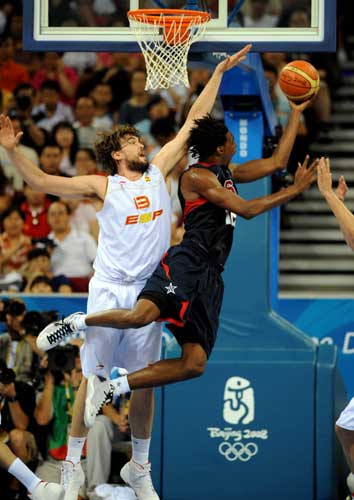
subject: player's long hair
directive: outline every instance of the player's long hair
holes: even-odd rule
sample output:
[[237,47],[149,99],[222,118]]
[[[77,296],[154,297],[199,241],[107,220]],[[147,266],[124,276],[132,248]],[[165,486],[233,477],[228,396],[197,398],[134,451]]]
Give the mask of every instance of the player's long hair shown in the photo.
[[103,168],[111,175],[115,175],[117,172],[117,167],[116,160],[112,159],[111,153],[114,151],[119,151],[121,148],[120,139],[128,134],[133,136],[140,137],[140,134],[136,128],[132,126],[128,125],[123,125],[118,127],[113,133],[100,133],[99,135],[100,139],[95,143],[95,149],[97,160],[101,163]]
[[195,125],[191,130],[187,144],[193,157],[202,161],[207,159],[216,152],[217,147],[224,145],[226,142],[228,129],[223,121],[212,118],[210,114],[207,114],[204,118],[194,120]]

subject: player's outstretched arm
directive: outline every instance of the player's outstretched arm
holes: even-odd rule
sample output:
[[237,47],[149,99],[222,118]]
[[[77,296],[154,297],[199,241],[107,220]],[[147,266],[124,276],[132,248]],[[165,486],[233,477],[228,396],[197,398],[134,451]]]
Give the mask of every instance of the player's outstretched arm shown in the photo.
[[[290,200],[309,188],[316,178],[316,169],[319,160],[315,160],[308,168],[308,156],[305,160],[298,168],[295,174],[295,180],[293,185],[276,193],[251,200],[246,200],[236,195],[231,191],[221,186],[213,173],[203,170],[192,169],[183,177],[189,181],[185,189],[191,192],[203,197],[212,203],[218,206],[229,210],[241,216],[246,219],[250,219]],[[182,193],[186,194],[184,188]]]
[[209,81],[189,111],[186,121],[175,138],[163,147],[159,153],[155,157],[151,162],[159,167],[163,174],[167,176],[172,169],[181,159],[185,153],[185,149],[190,131],[194,124],[194,120],[201,118],[210,113],[214,105],[222,79],[223,74],[244,60],[251,49],[252,45],[248,44],[243,49],[232,56],[229,56],[216,67]]
[[319,189],[333,213],[339,222],[340,228],[344,236],[345,240],[351,249],[354,250],[354,216],[344,204],[344,199],[347,189],[344,178],[341,178],[336,192],[334,192],[332,185],[332,177],[330,167],[330,162],[329,158],[321,158],[321,159],[317,168],[317,183]]
[[251,182],[272,174],[276,171],[286,168],[296,137],[302,113],[309,105],[312,101],[312,99],[300,104],[289,101],[291,109],[289,120],[280,139],[277,147],[270,158],[265,159],[253,160],[240,165],[230,164],[230,168],[234,180],[238,183]]
[[0,115],[0,143],[6,151],[11,161],[23,178],[34,190],[44,192],[51,194],[70,198],[97,197],[104,199],[107,180],[101,176],[82,176],[74,178],[66,178],[47,174],[42,171],[31,161],[18,151],[17,147],[22,135],[22,131],[15,135],[11,120],[3,115]]

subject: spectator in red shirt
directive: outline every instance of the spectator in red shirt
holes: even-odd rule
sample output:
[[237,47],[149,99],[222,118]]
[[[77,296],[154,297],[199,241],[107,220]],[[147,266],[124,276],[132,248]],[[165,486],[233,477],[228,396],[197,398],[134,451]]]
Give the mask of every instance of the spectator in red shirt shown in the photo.
[[5,211],[2,216],[3,233],[0,234],[0,273],[6,274],[14,270],[21,270],[27,261],[27,253],[31,247],[31,239],[23,234],[24,216],[22,212],[17,207],[12,207]]
[[47,220],[47,212],[51,202],[47,197],[45,193],[35,191],[27,184],[24,189],[24,194],[27,200],[21,205],[21,209],[25,216],[25,221],[23,229],[23,233],[33,238],[44,238],[49,234],[51,230]]
[[29,75],[26,67],[14,61],[14,45],[12,37],[8,35],[0,38],[0,88],[7,91],[13,92],[17,85],[22,83],[29,82]]
[[75,102],[75,97],[79,79],[77,72],[73,68],[65,67],[64,63],[58,53],[54,52],[45,52],[42,57],[42,66],[34,75],[32,79],[32,84],[36,90],[39,90],[44,81],[49,80],[54,80],[58,82],[61,92],[60,97],[61,101],[72,106]]

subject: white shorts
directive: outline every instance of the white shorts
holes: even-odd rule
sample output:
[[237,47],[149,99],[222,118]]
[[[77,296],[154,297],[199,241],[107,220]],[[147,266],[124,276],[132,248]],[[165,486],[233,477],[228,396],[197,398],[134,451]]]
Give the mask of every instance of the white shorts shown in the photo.
[[[116,366],[124,368],[130,373],[145,367],[150,363],[160,360],[161,351],[162,327],[160,323],[153,323],[138,329],[117,329],[97,327],[90,327],[86,329],[85,341],[81,349],[81,358],[83,373],[85,377],[93,373],[108,378],[110,374],[112,367]],[[90,281],[87,308],[87,313],[103,311],[108,309],[121,308],[130,309],[134,307],[137,297],[144,285],[140,283],[126,285],[103,281],[94,276]]]
[[347,430],[354,431],[354,399],[353,397],[345,408],[341,413],[337,421],[336,420],[336,425]]

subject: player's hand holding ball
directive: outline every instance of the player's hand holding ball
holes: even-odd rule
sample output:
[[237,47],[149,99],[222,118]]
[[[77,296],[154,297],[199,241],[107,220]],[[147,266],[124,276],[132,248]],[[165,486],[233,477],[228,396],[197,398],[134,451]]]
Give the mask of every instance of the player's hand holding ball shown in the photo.
[[279,86],[288,99],[292,108],[301,111],[303,111],[316,96],[320,87],[320,79],[318,71],[308,61],[296,60],[287,64],[280,73],[279,80]]

